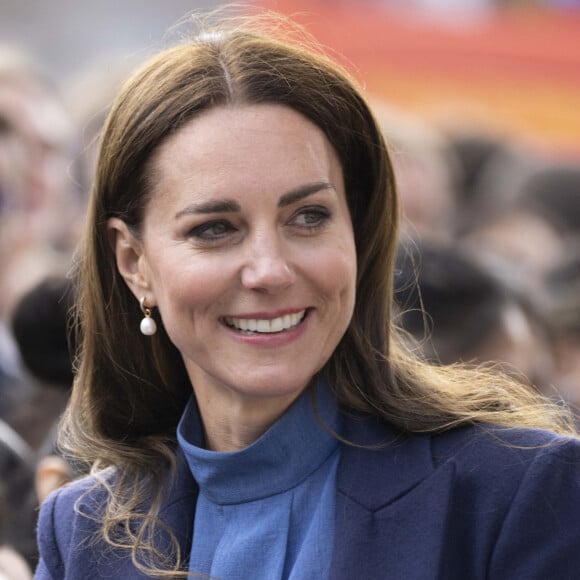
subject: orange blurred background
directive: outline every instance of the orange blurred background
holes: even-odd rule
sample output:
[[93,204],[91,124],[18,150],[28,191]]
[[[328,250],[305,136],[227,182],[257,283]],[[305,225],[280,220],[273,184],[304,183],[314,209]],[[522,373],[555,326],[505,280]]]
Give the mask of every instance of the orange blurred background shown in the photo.
[[471,18],[448,14],[444,17],[430,17],[424,12],[387,8],[388,2],[333,0],[265,0],[255,3],[289,15],[302,24],[324,45],[344,56],[346,65],[365,87],[369,95],[384,98],[389,102],[436,123],[462,125],[466,123],[503,135],[521,140],[533,147],[547,149],[553,153],[580,156],[580,10],[527,6],[497,9]]

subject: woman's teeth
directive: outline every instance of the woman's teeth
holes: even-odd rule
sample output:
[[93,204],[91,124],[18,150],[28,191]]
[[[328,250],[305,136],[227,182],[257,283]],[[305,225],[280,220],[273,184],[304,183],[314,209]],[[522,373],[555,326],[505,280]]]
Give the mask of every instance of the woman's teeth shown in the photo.
[[230,317],[226,317],[225,321],[227,325],[241,332],[248,333],[275,333],[288,330],[298,325],[304,318],[306,311],[304,310],[300,312],[286,315],[272,319],[251,319]]

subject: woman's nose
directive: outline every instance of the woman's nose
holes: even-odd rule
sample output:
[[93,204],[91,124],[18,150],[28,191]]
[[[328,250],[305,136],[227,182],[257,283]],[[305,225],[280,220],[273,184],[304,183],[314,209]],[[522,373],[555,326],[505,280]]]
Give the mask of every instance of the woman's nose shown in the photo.
[[243,286],[250,289],[271,292],[276,292],[291,286],[295,280],[295,271],[290,265],[282,244],[279,240],[268,237],[255,240],[250,249],[241,274]]

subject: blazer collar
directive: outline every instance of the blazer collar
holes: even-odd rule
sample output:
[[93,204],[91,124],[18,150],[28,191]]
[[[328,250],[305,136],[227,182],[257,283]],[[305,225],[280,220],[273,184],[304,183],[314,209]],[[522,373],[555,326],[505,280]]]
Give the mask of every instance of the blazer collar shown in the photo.
[[343,434],[345,439],[353,444],[344,444],[341,451],[341,457],[337,477],[337,490],[352,500],[371,511],[378,509],[404,495],[433,473],[435,468],[433,463],[430,445],[431,437],[414,434],[407,435],[380,419],[366,415],[356,415],[351,412],[346,412],[343,421]]
[[348,416],[344,423],[344,437],[359,446],[343,445],[337,476],[337,494],[334,547],[330,576],[334,580],[349,580],[353,578],[404,578],[408,580],[433,580],[441,578],[448,516],[455,474],[455,463],[449,461],[436,468],[432,459],[432,437],[414,434],[406,435],[376,418]]
[[167,487],[167,496],[168,502],[162,505],[159,516],[161,520],[173,531],[179,543],[182,555],[189,556],[193,534],[193,525],[198,491],[198,487],[192,475],[184,455],[178,446],[177,451],[177,472]]
[[[352,444],[342,444],[337,477],[337,491],[370,511],[374,511],[400,498],[413,489],[435,471],[431,450],[431,438],[427,435],[406,435],[394,427],[375,417],[354,414],[348,411],[343,413],[343,437]],[[168,502],[161,508],[160,517],[174,532],[179,541],[183,554],[189,553],[193,534],[193,521],[198,492],[198,487],[191,473],[182,451],[177,448],[177,471],[172,483],[168,487]]]

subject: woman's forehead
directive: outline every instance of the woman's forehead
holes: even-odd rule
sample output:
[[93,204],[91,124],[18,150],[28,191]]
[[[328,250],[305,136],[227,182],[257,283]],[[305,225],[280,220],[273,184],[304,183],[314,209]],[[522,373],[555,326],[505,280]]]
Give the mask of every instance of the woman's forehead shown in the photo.
[[191,121],[173,135],[158,149],[153,159],[154,175],[161,190],[186,182],[210,190],[219,189],[220,183],[258,185],[288,180],[291,188],[292,172],[297,173],[296,178],[315,180],[330,179],[332,173],[336,175],[340,165],[338,158],[323,132],[309,120],[289,107],[274,105],[249,105],[240,107],[218,107],[205,112]]

